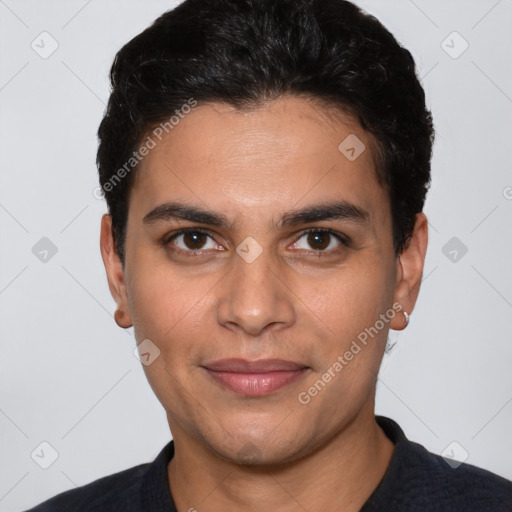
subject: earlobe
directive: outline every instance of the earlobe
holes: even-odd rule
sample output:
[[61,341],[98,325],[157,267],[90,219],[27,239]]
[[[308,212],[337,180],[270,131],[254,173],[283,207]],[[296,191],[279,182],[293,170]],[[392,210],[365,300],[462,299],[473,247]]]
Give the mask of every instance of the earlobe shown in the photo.
[[401,308],[398,314],[391,320],[390,325],[391,329],[396,330],[404,330],[408,326],[410,319],[410,315],[405,309],[401,303]]
[[100,244],[101,253],[107,276],[108,283],[111,294],[117,304],[117,309],[114,315],[114,319],[119,326],[123,328],[131,327],[133,324],[129,311],[129,307],[123,268],[121,261],[115,250],[112,228],[112,220],[110,215],[104,214],[101,221]]
[[394,302],[400,304],[402,308],[400,313],[390,322],[390,327],[395,330],[402,330],[406,328],[409,322],[409,317],[414,308],[418,296],[422,278],[428,240],[428,221],[423,212],[416,215],[415,224],[411,238],[407,246],[400,255],[397,263],[398,267],[397,272],[397,280],[394,297]]
[[115,321],[119,327],[123,328],[127,328],[132,327],[133,323],[129,314],[128,312],[128,314],[123,310],[118,308],[114,313],[114,317]]

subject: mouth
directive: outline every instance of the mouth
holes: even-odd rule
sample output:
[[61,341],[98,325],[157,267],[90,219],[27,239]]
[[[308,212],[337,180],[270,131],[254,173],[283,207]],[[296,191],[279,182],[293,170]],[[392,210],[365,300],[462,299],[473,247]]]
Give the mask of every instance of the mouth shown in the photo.
[[254,361],[248,361],[241,359],[226,359],[204,364],[203,368],[217,383],[239,395],[256,397],[268,395],[294,382],[306,373],[310,368],[301,364],[289,361],[277,359],[266,359]]

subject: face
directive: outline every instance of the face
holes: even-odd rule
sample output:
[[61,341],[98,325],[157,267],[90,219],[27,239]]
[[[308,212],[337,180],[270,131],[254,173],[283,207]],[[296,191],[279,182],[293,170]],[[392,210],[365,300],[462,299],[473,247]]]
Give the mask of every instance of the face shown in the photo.
[[403,309],[409,313],[414,306],[427,237],[415,234],[409,250],[399,258],[393,252],[389,196],[376,179],[370,136],[349,116],[331,114],[316,103],[295,97],[283,97],[256,109],[242,111],[221,103],[197,105],[142,160],[130,198],[124,270],[113,251],[108,215],[103,219],[102,250],[112,293],[125,315],[125,327],[133,323],[137,342],[144,342],[159,357],[143,368],[156,395],[165,408],[176,444],[185,439],[223,458],[238,462],[273,463],[301,458],[342,433],[354,420],[373,417],[375,383],[389,328],[403,328]]

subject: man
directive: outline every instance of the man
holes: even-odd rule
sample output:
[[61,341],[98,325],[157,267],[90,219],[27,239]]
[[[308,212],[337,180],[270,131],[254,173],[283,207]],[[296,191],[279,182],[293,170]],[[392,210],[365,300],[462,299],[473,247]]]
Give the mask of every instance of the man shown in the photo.
[[512,510],[512,482],[464,463],[454,471],[443,459],[408,441],[395,421],[374,414],[376,381],[389,329],[405,329],[418,296],[427,244],[427,220],[422,211],[429,182],[433,127],[411,56],[377,20],[344,0],[187,0],[128,43],[117,55],[111,72],[112,92],[99,132],[98,162],[101,186],[110,209],[101,224],[101,249],[111,292],[117,303],[116,321],[123,329],[133,325],[148,381],[165,409],[173,439],[154,461],[104,478],[51,499],[33,511],[294,511],[357,511]]

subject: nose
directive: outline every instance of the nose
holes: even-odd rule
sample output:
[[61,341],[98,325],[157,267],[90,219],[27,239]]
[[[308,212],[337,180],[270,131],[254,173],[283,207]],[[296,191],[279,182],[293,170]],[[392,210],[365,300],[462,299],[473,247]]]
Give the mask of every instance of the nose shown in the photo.
[[234,259],[233,267],[216,289],[218,294],[217,320],[220,324],[232,330],[240,330],[251,336],[261,336],[264,331],[288,327],[295,322],[295,309],[293,303],[293,293],[286,287],[282,273],[267,251],[263,251],[254,261],[246,260],[237,254]]

